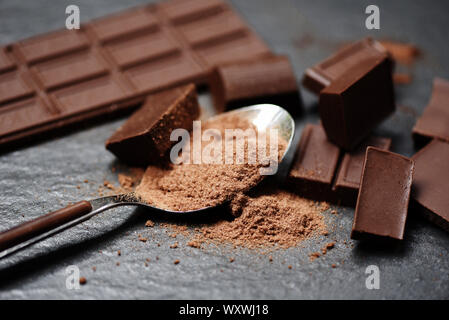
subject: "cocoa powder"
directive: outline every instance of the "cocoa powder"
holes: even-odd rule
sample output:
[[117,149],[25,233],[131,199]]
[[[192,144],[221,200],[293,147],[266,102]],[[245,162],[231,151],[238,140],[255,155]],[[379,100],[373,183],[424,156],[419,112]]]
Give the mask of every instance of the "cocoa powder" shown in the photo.
[[[258,150],[248,147],[252,145],[257,147],[257,136],[246,137],[243,144],[237,144],[235,136],[227,136],[225,130],[230,129],[240,129],[245,130],[249,128],[257,132],[254,127],[247,121],[234,116],[222,117],[218,120],[212,120],[205,122],[203,126],[203,130],[214,129],[220,132],[222,139],[219,147],[221,152],[207,154],[210,158],[207,163],[193,163],[169,164],[165,167],[151,166],[147,168],[140,184],[136,189],[136,195],[143,201],[164,209],[178,211],[194,210],[206,207],[215,206],[232,199],[256,185],[261,181],[262,177],[259,172],[260,167],[267,166],[259,157]],[[278,147],[279,149],[275,159],[270,158],[271,161],[279,161],[286,147],[286,142],[279,138]],[[230,141],[234,147],[228,155],[225,149]],[[190,159],[194,159],[196,150],[189,148]],[[202,148],[206,147],[210,142],[202,142]],[[237,162],[239,155],[242,155],[242,163]],[[190,143],[192,146],[194,142],[192,136]],[[184,159],[185,154],[179,156]],[[228,159],[230,154],[233,159]],[[269,144],[265,150],[269,150]]]

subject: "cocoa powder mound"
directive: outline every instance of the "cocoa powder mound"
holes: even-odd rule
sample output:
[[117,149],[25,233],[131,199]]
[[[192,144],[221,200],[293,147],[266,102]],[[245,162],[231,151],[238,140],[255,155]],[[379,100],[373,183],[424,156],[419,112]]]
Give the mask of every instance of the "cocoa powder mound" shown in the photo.
[[[263,179],[258,170],[266,164],[259,160],[257,149],[249,148],[250,144],[257,145],[257,137],[253,136],[247,137],[242,144],[237,144],[234,136],[226,136],[225,129],[252,129],[256,132],[255,128],[247,121],[234,116],[229,116],[205,122],[202,130],[214,129],[218,130],[223,138],[220,146],[221,152],[213,152],[209,154],[209,163],[183,163],[176,165],[169,163],[167,167],[149,166],[146,170],[140,185],[136,189],[136,195],[143,201],[161,208],[176,211],[187,211],[216,205],[231,200],[239,194],[248,190],[259,183]],[[275,159],[268,159],[277,162],[281,158],[286,146],[286,142],[278,138],[278,153]],[[229,154],[233,159],[226,158],[226,145],[232,138],[233,148]],[[190,159],[194,159],[196,150],[189,148]],[[237,159],[238,155],[243,155],[243,163],[238,163]],[[202,149],[210,143],[202,141]],[[192,136],[190,145],[194,144]],[[267,145],[267,151],[271,147]]]
[[206,226],[200,229],[198,234],[194,235],[190,243],[195,243],[197,248],[199,244],[211,242],[221,244],[228,243],[235,247],[239,246],[251,249],[260,248],[287,248],[295,246],[304,240],[316,235],[322,234],[326,229],[323,212],[329,207],[321,203],[306,199],[286,191],[276,189],[253,196],[241,195],[233,200],[230,207],[233,212],[241,214],[232,221],[220,221],[210,226]]

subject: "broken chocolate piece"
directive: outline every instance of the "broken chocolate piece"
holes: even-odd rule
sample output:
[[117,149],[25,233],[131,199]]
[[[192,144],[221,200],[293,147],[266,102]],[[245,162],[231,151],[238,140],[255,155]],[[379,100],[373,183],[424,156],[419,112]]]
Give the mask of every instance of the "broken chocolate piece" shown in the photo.
[[341,150],[336,146],[328,141],[322,126],[316,125],[308,124],[304,129],[300,140],[294,162],[287,178],[287,184],[290,190],[295,192],[304,197],[311,198],[317,200],[324,200],[328,201],[333,196],[331,188],[334,175],[338,162]]
[[108,114],[129,110],[141,104],[147,95],[188,83],[206,84],[208,74],[215,65],[263,56],[271,52],[266,45],[226,3],[220,0],[172,0],[131,9],[86,23],[78,30],[62,30],[32,37],[0,48],[0,147],[30,138],[39,139],[43,133],[67,128],[73,124],[93,119],[99,119]]
[[373,147],[367,147],[365,160],[351,235],[351,239],[366,239],[379,237],[402,240],[403,236],[413,178],[414,166],[413,160],[400,155]]
[[179,88],[171,89],[149,96],[143,106],[138,110],[110,137],[106,143],[106,148],[113,153],[124,162],[133,165],[146,165],[150,163],[157,163],[167,152],[174,142],[169,140],[172,130],[179,128],[191,130],[193,125],[193,121],[199,117],[199,108],[195,86],[191,84]]
[[320,92],[319,110],[322,123],[329,140],[346,150],[352,150],[366,138],[374,128],[395,111],[394,90],[391,69],[391,60],[386,56],[382,57],[367,57],[358,64],[349,69],[342,75]]
[[287,56],[268,56],[255,60],[249,60],[217,66],[213,71],[209,81],[214,104],[218,111],[223,111],[227,109],[263,103],[270,103],[278,105],[295,114],[299,112],[301,108],[301,101],[295,76],[289,60]]
[[416,123],[413,129],[413,137],[416,145],[420,147],[429,142],[431,139],[436,138],[449,142],[449,81],[439,78],[434,78],[432,95],[429,103],[421,116]]
[[320,91],[342,76],[350,69],[360,63],[369,58],[376,58],[383,59],[388,57],[388,52],[380,43],[370,38],[366,38],[362,40],[346,46],[330,57],[318,64],[306,70],[303,80],[303,85],[312,92],[318,95]]
[[413,156],[412,158],[415,162],[415,172],[412,190],[412,197],[427,218],[449,232],[449,143],[435,139]]
[[370,146],[385,150],[389,150],[391,145],[391,139],[389,138],[371,136],[363,141],[361,145],[354,151],[345,153],[342,160],[332,189],[337,193],[340,203],[344,205],[353,206],[356,204],[358,192],[360,184],[366,151],[367,147]]

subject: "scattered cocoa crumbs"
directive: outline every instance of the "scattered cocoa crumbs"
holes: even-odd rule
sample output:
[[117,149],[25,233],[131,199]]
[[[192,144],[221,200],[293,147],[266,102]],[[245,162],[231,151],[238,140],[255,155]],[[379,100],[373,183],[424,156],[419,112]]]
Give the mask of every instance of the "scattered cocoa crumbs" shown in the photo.
[[405,65],[409,65],[415,62],[415,61],[420,55],[420,51],[417,47],[412,44],[385,40],[386,41],[379,41],[392,56],[397,62]]
[[190,241],[186,244],[189,246],[195,248],[199,248],[201,247],[201,243],[198,241],[192,241],[194,240]]
[[138,240],[142,242],[147,242],[148,240],[148,238],[140,236],[139,235]]
[[107,188],[108,189],[112,190],[114,189],[114,185],[110,182],[106,180],[103,182],[103,186]]
[[311,253],[309,257],[310,259],[310,261],[314,261],[316,258],[320,257],[321,254],[318,252],[315,252]]
[[80,277],[79,280],[79,282],[81,285],[85,285],[87,283],[87,279],[84,277]]
[[173,248],[178,248],[178,242],[173,243],[175,244],[170,245],[170,248],[175,249]]
[[331,242],[327,243],[325,247],[326,249],[330,249],[334,248],[335,244],[335,242]]
[[145,227],[154,227],[154,225],[155,225],[153,221],[149,220],[147,220],[145,224]]
[[180,263],[180,260],[178,259],[176,259],[173,263],[176,265]]

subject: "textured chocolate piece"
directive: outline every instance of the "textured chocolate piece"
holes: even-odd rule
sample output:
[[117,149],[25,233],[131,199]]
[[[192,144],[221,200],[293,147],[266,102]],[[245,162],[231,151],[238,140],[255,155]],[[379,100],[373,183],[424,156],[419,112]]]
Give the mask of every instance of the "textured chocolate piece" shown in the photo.
[[345,153],[340,164],[333,187],[341,204],[352,206],[356,204],[362,173],[365,156],[367,147],[370,146],[385,150],[389,150],[391,145],[391,139],[389,138],[371,136],[366,139],[353,151]]
[[320,92],[319,105],[319,111],[323,127],[324,127],[329,140],[346,150],[352,150],[367,137],[374,128],[395,111],[394,90],[391,69],[391,60],[386,56],[381,57],[367,57],[349,69],[342,75]]
[[412,190],[412,197],[426,217],[449,232],[449,143],[435,139],[418,152],[412,158],[415,162],[415,172]]
[[352,44],[348,45],[341,49],[333,55],[320,63],[306,70],[303,79],[303,85],[312,92],[318,95],[320,91],[345,74],[347,70],[362,62],[368,58],[378,58],[382,59],[389,56],[387,50],[378,42],[370,38],[366,38]]
[[230,64],[221,65],[216,67],[211,74],[209,83],[215,107],[218,111],[223,111],[227,109],[262,103],[270,103],[278,105],[286,109],[293,114],[297,114],[301,108],[301,103],[300,96],[293,69],[287,56],[269,56],[255,60],[248,60]]
[[320,125],[316,125],[308,124],[304,129],[300,140],[294,162],[287,178],[287,183],[289,190],[293,191],[304,197],[320,200],[325,200],[329,201],[333,195],[332,190],[332,183],[341,151],[338,147],[329,142],[323,129]]
[[16,142],[54,129],[66,127],[71,124],[137,106],[144,101],[146,95],[188,83],[206,84],[208,74],[217,63],[230,62],[267,55],[270,51],[265,44],[226,3],[220,0],[171,0],[157,4],[140,7],[83,24],[80,30],[62,30],[34,37],[0,48],[0,110],[9,120],[3,122],[0,137],[0,145]]
[[449,142],[449,81],[441,78],[434,78],[432,95],[429,103],[421,116],[416,123],[413,129],[413,137],[417,146],[421,146],[434,138],[437,138]]
[[361,182],[351,234],[351,239],[366,239],[379,237],[402,240],[405,226],[411,189],[413,180],[414,164],[413,160],[391,152],[382,150],[374,147],[367,147],[366,155]]
[[194,84],[184,86],[167,90],[148,96],[143,106],[134,113],[106,142],[106,148],[113,153],[121,160],[126,163],[133,165],[146,165],[150,163],[158,163],[166,154],[174,142],[170,141],[170,135],[173,130],[179,128],[191,130],[193,125],[193,121],[198,118],[200,113],[196,91]]

